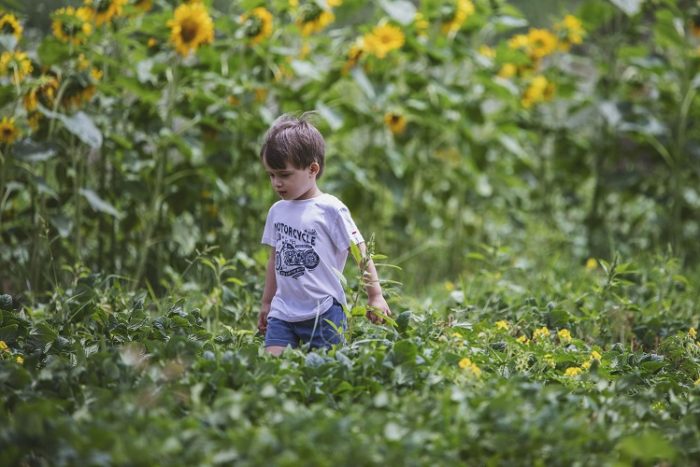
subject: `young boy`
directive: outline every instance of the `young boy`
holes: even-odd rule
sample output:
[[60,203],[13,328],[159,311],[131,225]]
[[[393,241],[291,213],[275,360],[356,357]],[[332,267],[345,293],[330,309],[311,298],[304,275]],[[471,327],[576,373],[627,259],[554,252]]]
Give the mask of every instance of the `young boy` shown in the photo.
[[[261,242],[272,247],[267,269],[258,326],[261,333],[265,333],[265,350],[278,357],[287,346],[296,347],[301,343],[309,343],[311,348],[327,347],[345,342],[341,333],[346,327],[346,318],[342,307],[347,302],[339,276],[343,271],[351,244],[357,244],[364,256],[366,249],[365,243],[346,206],[337,198],[320,190],[316,184],[324,170],[325,144],[322,135],[304,116],[297,118],[285,115],[276,120],[266,134],[260,153],[261,160],[270,178],[272,186],[281,198],[269,210]],[[365,266],[370,309],[378,309],[387,315],[391,314],[382,292],[374,263],[370,259]],[[366,315],[375,323],[382,319],[369,311]]]

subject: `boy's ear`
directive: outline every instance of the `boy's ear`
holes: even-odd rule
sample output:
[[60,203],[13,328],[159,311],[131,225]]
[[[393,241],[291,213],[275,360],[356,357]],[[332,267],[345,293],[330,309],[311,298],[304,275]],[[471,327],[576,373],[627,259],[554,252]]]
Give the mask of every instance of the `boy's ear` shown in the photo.
[[319,173],[320,169],[320,165],[316,162],[314,160],[309,167],[311,174],[316,175]]

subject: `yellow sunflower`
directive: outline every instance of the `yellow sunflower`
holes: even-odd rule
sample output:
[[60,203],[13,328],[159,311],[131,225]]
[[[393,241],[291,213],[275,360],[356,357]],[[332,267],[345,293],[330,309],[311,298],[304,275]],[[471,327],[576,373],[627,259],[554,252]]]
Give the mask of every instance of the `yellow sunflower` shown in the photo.
[[273,16],[268,10],[263,7],[257,7],[247,14],[243,15],[240,17],[245,36],[249,38],[252,43],[256,44],[271,36],[273,28]]
[[527,37],[528,39],[528,45],[527,49],[528,53],[533,59],[537,60],[551,54],[557,50],[557,40],[556,36],[546,29],[532,28],[528,33]]
[[0,13],[0,34],[9,35],[14,36],[18,41],[22,35],[23,29],[16,17],[10,13]]
[[442,32],[446,34],[453,34],[460,29],[466,20],[474,13],[475,9],[473,3],[469,0],[456,0],[456,3],[451,7],[449,12],[443,20],[443,23],[441,27]]
[[365,53],[364,41],[364,37],[358,37],[351,46],[348,53],[348,57],[343,67],[342,72],[344,73],[348,73],[350,69],[356,66],[359,61]]
[[335,20],[335,16],[331,10],[325,9],[319,6],[316,2],[312,1],[301,6],[297,14],[296,23],[300,30],[303,36],[307,36],[319,32],[324,29]]
[[405,117],[399,113],[393,112],[387,112],[384,116],[384,121],[387,126],[393,134],[397,135],[402,134],[405,130],[407,122]]
[[93,31],[93,27],[91,23],[92,13],[90,9],[85,7],[75,8],[68,6],[57,10],[52,13],[52,29],[54,36],[62,42],[77,45],[83,44]]
[[585,31],[580,20],[572,15],[566,15],[563,20],[555,25],[555,29],[559,32],[564,35],[564,37],[560,44],[560,48],[565,51],[569,50],[570,46],[580,44],[582,43]]
[[47,75],[43,75],[38,79],[38,84],[30,89],[24,98],[24,107],[29,112],[36,110],[39,104],[49,109],[53,108],[55,99],[59,88],[59,83],[56,77]]
[[170,40],[179,54],[185,56],[194,51],[201,45],[211,43],[214,37],[214,31],[213,22],[205,6],[200,3],[193,3],[179,5],[174,13],[173,19],[167,22],[171,30]]
[[3,117],[0,121],[0,143],[11,144],[20,137],[20,130],[16,127],[14,118]]
[[555,91],[555,86],[542,75],[538,75],[531,80],[521,99],[523,107],[528,108],[532,107],[534,104],[551,99]]
[[153,5],[153,0],[132,0],[132,1],[131,5],[135,7],[143,12],[147,12],[151,10]]
[[31,73],[33,68],[30,60],[25,52],[16,51],[12,52],[5,51],[0,56],[0,76],[11,75],[13,83],[18,84],[27,76]]
[[127,0],[84,0],[84,5],[89,8],[93,16],[96,25],[98,26],[110,22],[115,17],[121,15],[123,7],[126,4]]
[[364,44],[367,52],[381,59],[385,57],[391,51],[402,47],[405,41],[405,36],[401,29],[395,26],[384,24],[374,27],[372,31],[364,35]]

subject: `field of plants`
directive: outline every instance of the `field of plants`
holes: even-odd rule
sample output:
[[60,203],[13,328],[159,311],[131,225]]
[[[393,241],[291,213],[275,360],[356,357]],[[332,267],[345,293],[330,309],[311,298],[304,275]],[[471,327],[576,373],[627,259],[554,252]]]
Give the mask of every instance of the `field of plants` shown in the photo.
[[[372,3],[359,0],[3,0],[0,9],[0,465],[700,465],[700,267],[700,105],[700,5],[694,0],[380,0]],[[276,198],[258,158],[262,135],[278,115],[311,111],[327,145],[327,166],[319,187],[345,201],[370,244],[394,315],[381,325],[368,322],[361,272],[351,263],[344,272],[349,303],[348,344],[328,351],[288,350],[278,359],[266,354],[256,329],[268,252],[259,242],[268,209]]]

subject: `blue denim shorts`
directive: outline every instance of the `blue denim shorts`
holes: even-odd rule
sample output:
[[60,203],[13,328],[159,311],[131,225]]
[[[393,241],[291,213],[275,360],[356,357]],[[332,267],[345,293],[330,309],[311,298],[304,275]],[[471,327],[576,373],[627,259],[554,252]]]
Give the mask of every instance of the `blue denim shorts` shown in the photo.
[[[331,307],[317,318],[296,322],[291,322],[272,317],[268,319],[265,337],[265,346],[290,346],[295,348],[302,344],[310,343],[310,348],[329,348],[334,345],[341,345],[345,343],[345,339],[342,333],[347,327],[347,320],[341,304],[334,300]],[[330,325],[328,321],[332,322],[338,329],[340,333]]]

